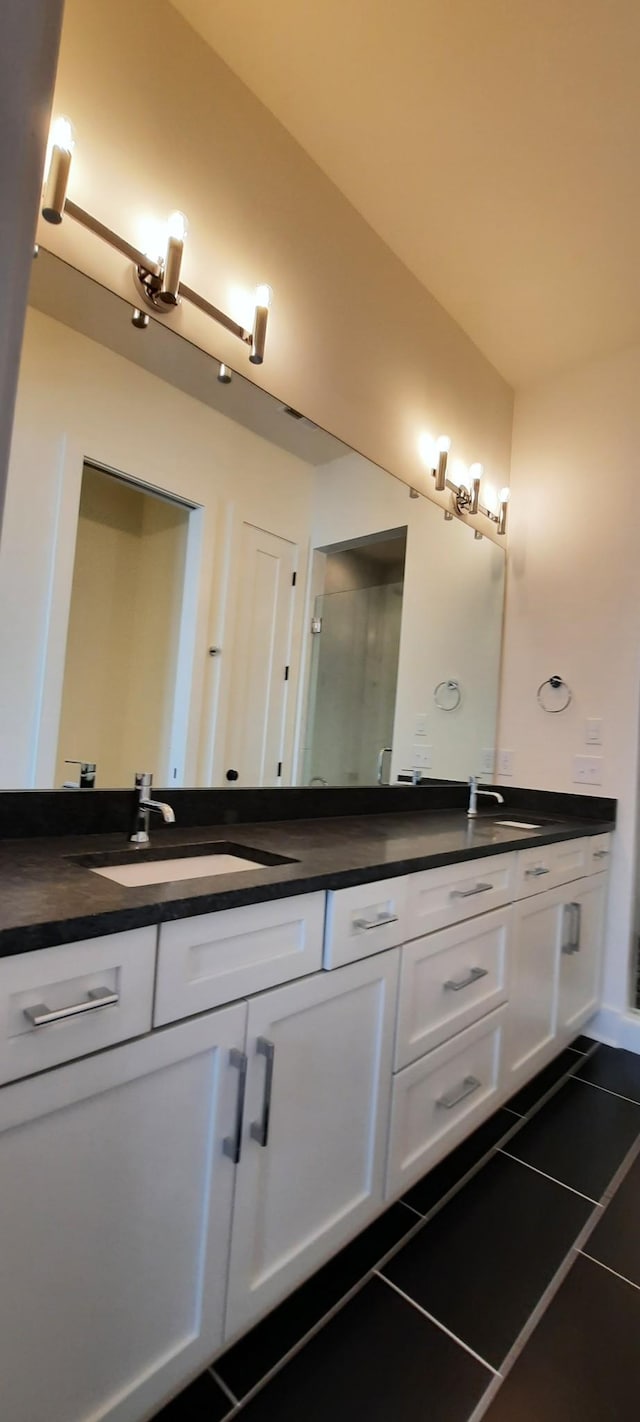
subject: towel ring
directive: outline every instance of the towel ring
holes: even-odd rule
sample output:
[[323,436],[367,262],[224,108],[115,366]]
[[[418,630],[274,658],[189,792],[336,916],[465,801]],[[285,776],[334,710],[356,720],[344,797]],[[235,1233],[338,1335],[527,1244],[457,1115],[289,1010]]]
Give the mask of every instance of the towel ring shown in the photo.
[[[549,714],[558,714],[567,709],[572,700],[572,691],[560,675],[552,675],[540,684],[537,691],[537,699],[542,710]],[[564,688],[564,694],[561,704],[555,705],[549,703],[549,692],[546,692],[546,688],[550,688],[550,693],[555,693]]]
[[[438,708],[444,711],[452,711],[456,709],[461,705],[462,695],[460,684],[456,679],[445,679],[438,683],[435,688],[433,694],[435,703]],[[449,693],[448,701],[443,700],[447,695]]]

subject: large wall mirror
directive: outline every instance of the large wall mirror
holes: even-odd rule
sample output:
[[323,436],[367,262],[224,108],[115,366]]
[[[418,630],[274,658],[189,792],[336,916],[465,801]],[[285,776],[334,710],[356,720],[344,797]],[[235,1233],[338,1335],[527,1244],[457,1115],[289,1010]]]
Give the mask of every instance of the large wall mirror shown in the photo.
[[4,788],[51,787],[77,780],[76,761],[96,763],[96,787],[130,786],[136,769],[151,770],[158,786],[383,785],[407,778],[458,780],[493,769],[503,606],[504,552],[373,464],[152,318],[146,329],[135,328],[128,303],[42,249],[34,263],[25,333],[0,561],[2,699],[0,705],[0,783]]

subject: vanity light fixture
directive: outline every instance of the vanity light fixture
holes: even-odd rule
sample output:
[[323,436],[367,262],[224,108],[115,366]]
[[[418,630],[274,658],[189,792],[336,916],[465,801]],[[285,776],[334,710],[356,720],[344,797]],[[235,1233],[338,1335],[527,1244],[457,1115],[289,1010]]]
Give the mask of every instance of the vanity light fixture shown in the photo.
[[227,385],[231,383],[232,379],[232,372],[226,364],[220,362],[217,378],[219,383]]
[[144,330],[148,328],[150,319],[148,313],[142,311],[138,308],[134,308],[131,317],[132,324],[135,328]]
[[[452,441],[446,436],[440,436],[435,442],[429,434],[423,433],[419,436],[418,446],[421,457],[430,469],[434,480],[436,492],[444,492],[447,488],[452,494],[452,507],[444,512],[445,520],[451,521],[455,514],[482,515],[498,526],[496,532],[503,536],[506,532],[507,509],[510,494],[509,488],[503,488],[498,499],[492,486],[487,484],[484,488],[484,505],[480,502],[484,472],[482,464],[474,461],[469,468],[459,459],[452,461],[452,477],[447,477],[448,457]],[[476,540],[484,536],[480,528],[475,528],[474,533]],[[412,489],[411,496],[417,496]]]
[[[67,118],[54,120],[50,134],[49,157],[43,190],[42,215],[48,222],[59,224],[66,215],[109,245],[133,265],[135,282],[139,297],[158,315],[169,315],[181,301],[185,301],[219,324],[250,348],[249,360],[253,364],[263,363],[272,290],[263,284],[256,288],[252,330],[248,330],[221,311],[181,280],[181,270],[188,223],[183,213],[177,211],[170,214],[162,240],[155,232],[149,244],[153,251],[142,252],[66,196],[74,144],[73,128]],[[134,326],[143,330],[148,323],[143,309],[136,306],[132,318]]]
[[61,224],[65,207],[72,155],[75,144],[74,131],[69,119],[61,115],[54,122],[51,129],[49,143],[49,155],[42,200],[42,213],[46,220],[55,225]]

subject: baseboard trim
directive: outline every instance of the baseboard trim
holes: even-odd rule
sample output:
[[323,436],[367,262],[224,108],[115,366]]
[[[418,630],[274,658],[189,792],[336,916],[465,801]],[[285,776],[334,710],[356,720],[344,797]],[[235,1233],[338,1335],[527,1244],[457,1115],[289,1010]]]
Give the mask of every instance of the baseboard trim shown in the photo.
[[620,1012],[604,1006],[584,1028],[585,1033],[608,1045],[620,1047],[640,1055],[640,1012],[630,1011]]

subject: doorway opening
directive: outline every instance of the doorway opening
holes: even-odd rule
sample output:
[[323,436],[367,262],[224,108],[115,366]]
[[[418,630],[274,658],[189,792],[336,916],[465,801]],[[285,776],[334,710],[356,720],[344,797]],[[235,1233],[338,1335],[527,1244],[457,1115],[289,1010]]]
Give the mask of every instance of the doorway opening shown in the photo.
[[89,761],[97,764],[96,785],[103,787],[131,786],[136,770],[151,770],[157,783],[168,784],[178,779],[172,742],[176,708],[178,660],[184,595],[190,506],[86,462],[83,468],[56,762],[56,784],[77,778],[67,761]]
[[314,554],[314,589],[308,707],[304,755],[304,784],[357,785],[388,784],[393,738],[407,534],[406,526],[319,549]]

